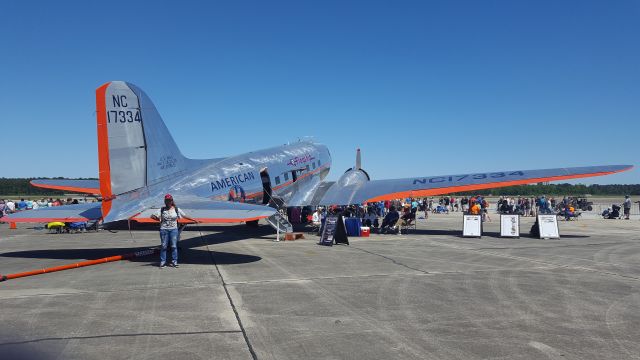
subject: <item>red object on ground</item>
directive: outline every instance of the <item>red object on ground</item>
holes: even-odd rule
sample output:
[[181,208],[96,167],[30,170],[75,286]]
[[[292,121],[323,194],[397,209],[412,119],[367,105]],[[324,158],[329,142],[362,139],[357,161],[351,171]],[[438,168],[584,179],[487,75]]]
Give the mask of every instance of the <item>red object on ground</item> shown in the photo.
[[370,228],[368,227],[361,227],[361,237],[369,237],[370,235]]
[[10,229],[17,229],[16,224],[15,222],[10,222]]

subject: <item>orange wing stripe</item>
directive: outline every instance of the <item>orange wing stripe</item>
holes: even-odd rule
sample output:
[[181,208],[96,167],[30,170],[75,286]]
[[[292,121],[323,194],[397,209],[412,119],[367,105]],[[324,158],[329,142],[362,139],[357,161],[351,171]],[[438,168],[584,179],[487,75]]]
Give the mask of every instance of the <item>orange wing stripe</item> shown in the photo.
[[92,194],[96,195],[100,195],[100,189],[92,188],[86,188],[67,186],[52,185],[42,184],[37,184],[31,183],[32,186],[42,188],[58,190],[69,191],[75,192]]
[[4,222],[8,223],[12,222],[17,223],[45,223],[57,221],[62,222],[85,222],[91,220],[86,218],[81,217],[73,218],[72,217],[68,218],[21,218],[11,219],[4,217],[5,218],[0,218],[0,222]]
[[629,170],[625,169],[619,171],[601,172],[585,174],[569,175],[527,179],[499,182],[466,185],[447,187],[419,190],[414,190],[392,193],[374,197],[367,200],[364,202],[372,202],[377,201],[411,197],[419,197],[439,195],[458,192],[487,189],[535,183],[580,178],[599,176],[613,174],[619,172]]
[[[269,216],[258,216],[260,217],[244,218],[218,218],[220,219],[212,218],[193,218],[199,223],[236,223],[252,221],[263,219]],[[150,218],[132,218],[131,220],[142,223],[158,223],[158,221]],[[179,219],[179,222],[185,224],[192,224],[193,222],[186,219]]]

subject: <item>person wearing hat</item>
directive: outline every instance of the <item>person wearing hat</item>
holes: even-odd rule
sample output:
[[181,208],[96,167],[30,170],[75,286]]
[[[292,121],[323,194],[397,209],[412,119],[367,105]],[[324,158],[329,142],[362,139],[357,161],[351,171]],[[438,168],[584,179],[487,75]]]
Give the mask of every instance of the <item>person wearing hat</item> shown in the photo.
[[164,268],[166,264],[166,258],[167,248],[170,241],[172,249],[172,266],[178,268],[178,252],[177,245],[179,238],[178,221],[181,217],[195,222],[195,220],[190,218],[180,209],[176,205],[171,194],[166,194],[164,198],[165,205],[154,214],[151,215],[151,218],[160,221],[160,236],[161,240],[160,263],[159,267]]
[[625,219],[629,220],[630,218],[630,213],[631,205],[632,203],[629,195],[626,195],[623,204]]

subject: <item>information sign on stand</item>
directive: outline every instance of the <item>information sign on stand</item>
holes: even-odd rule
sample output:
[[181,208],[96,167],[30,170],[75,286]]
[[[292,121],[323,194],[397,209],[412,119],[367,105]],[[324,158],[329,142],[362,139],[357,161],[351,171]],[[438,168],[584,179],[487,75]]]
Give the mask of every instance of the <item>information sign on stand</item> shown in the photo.
[[516,214],[500,214],[501,233],[501,237],[511,237],[520,238],[520,216]]
[[338,217],[336,216],[327,216],[324,221],[323,228],[321,234],[319,245],[332,246],[333,244]]
[[332,246],[335,240],[335,244],[344,244],[349,245],[348,237],[347,237],[344,219],[342,215],[338,216],[333,215],[331,216],[326,216],[321,234],[319,245]]
[[560,238],[557,219],[556,215],[538,215],[538,222],[540,237],[542,239]]
[[463,237],[482,237],[482,222],[481,215],[463,215]]

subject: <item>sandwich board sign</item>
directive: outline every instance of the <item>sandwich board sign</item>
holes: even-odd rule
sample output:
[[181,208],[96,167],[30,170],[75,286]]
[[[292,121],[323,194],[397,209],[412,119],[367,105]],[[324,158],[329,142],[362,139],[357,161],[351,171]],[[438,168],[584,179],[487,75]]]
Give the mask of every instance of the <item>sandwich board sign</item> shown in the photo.
[[541,239],[560,238],[557,219],[556,215],[538,215],[539,236]]
[[482,237],[482,222],[481,215],[463,215],[463,237]]
[[337,216],[327,216],[324,223],[320,239],[319,245],[332,246],[333,244],[338,218]]
[[520,216],[516,214],[501,214],[500,217],[500,231],[501,229],[500,236],[503,237],[511,237],[520,238]]
[[334,216],[327,216],[325,219],[321,234],[319,245],[332,246],[335,240],[335,244],[344,244],[349,245],[349,243],[344,222],[344,219],[342,215],[337,216],[333,215]]

